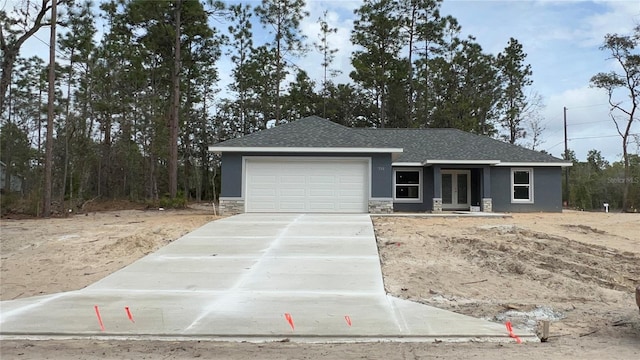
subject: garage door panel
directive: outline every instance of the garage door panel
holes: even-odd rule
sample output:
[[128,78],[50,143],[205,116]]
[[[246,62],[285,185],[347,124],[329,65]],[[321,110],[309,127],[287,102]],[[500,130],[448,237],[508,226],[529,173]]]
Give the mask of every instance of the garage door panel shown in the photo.
[[278,177],[280,178],[279,179],[280,183],[287,184],[304,184],[305,180],[305,177],[300,175],[294,176],[288,175],[290,176],[283,175]]
[[291,201],[283,200],[279,202],[279,207],[277,211],[286,212],[305,212],[305,206],[303,202],[297,201]]
[[246,168],[246,206],[247,212],[354,212],[358,213],[367,212],[368,188],[368,162],[364,160],[347,160],[334,158],[312,159],[303,159],[279,158],[277,159],[247,159]]
[[278,210],[275,203],[266,201],[264,202],[257,200],[252,210],[252,212],[277,212]]
[[336,183],[336,176],[332,175],[313,175],[309,177],[308,182],[311,184],[315,184],[319,185],[326,184],[332,185]]
[[339,182],[345,184],[361,184],[362,180],[362,179],[356,176],[350,176],[344,175],[339,177]]
[[317,189],[311,188],[309,191],[309,196],[312,197],[330,197],[328,198],[334,197],[335,193],[333,189]]
[[279,192],[279,196],[283,199],[294,197],[299,199],[303,199],[306,195],[306,190],[305,188],[295,187],[292,186],[283,191],[282,190]]
[[359,187],[361,186],[360,184],[352,183],[340,183],[338,190],[342,192],[347,191],[352,191],[356,193],[358,193],[363,190]]
[[273,176],[268,176],[252,175],[252,182],[259,186],[265,186],[269,184],[275,184],[277,181],[277,176],[271,175]]

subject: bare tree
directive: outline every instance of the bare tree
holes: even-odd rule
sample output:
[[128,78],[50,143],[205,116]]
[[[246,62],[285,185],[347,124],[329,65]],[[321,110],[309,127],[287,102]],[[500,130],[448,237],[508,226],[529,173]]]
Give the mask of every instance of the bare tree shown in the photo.
[[[54,20],[50,21],[44,17],[52,7],[50,0],[41,0],[41,4],[38,6],[35,1],[21,1],[20,6],[15,8],[11,14],[3,10],[0,10],[0,48],[2,55],[0,59],[0,67],[2,71],[0,78],[0,109],[4,109],[4,103],[7,91],[10,84],[12,71],[22,45],[39,30],[43,27],[51,24]],[[71,2],[73,0],[58,0],[57,5]],[[33,13],[33,8],[37,8],[37,12]]]
[[[640,53],[632,53],[640,44],[640,25],[634,29],[634,34],[623,36],[616,34],[607,34],[601,49],[610,52],[610,59],[614,60],[621,69],[617,72],[599,73],[592,77],[590,82],[592,87],[600,88],[607,91],[610,108],[610,115],[622,140],[624,168],[623,210],[627,210],[629,205],[628,198],[630,183],[630,169],[628,149],[632,125],[637,120],[636,113],[640,100]],[[618,95],[618,90],[628,96],[622,97]]]
[[529,139],[526,146],[535,151],[544,141],[542,138],[542,134],[546,129],[543,123],[545,119],[541,114],[541,111],[544,106],[542,97],[538,92],[530,91],[527,97],[527,103],[524,109],[523,116],[524,128],[524,138],[528,137]]

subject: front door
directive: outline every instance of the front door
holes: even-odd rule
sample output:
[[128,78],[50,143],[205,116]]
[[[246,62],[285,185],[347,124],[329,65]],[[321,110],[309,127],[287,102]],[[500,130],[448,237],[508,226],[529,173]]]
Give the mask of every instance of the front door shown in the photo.
[[470,210],[470,205],[471,192],[470,179],[470,170],[441,170],[442,186],[442,205],[444,210]]

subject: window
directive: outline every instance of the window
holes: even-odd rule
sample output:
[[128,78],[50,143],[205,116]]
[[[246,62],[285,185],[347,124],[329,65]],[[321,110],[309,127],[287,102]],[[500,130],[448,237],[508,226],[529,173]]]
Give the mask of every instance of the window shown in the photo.
[[420,202],[422,193],[421,185],[422,181],[422,169],[394,169],[394,200],[404,202]]
[[533,169],[520,169],[516,168],[511,170],[511,174],[512,200],[513,203],[533,203]]

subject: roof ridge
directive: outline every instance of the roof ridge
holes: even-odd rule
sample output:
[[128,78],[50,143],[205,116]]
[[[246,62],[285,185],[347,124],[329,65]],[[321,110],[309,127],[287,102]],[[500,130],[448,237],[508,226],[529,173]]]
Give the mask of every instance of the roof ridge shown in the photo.
[[459,129],[453,128],[354,128],[352,129],[359,130],[375,131],[396,130],[418,131],[435,130],[455,130],[465,132],[465,131]]
[[337,128],[341,128],[341,130],[346,132],[359,138],[362,140],[368,140],[368,138],[354,130],[358,130],[360,128],[355,128],[349,127],[319,116],[315,115],[313,115],[291,122],[292,123],[299,121],[303,121],[307,119],[319,120],[328,125]]

